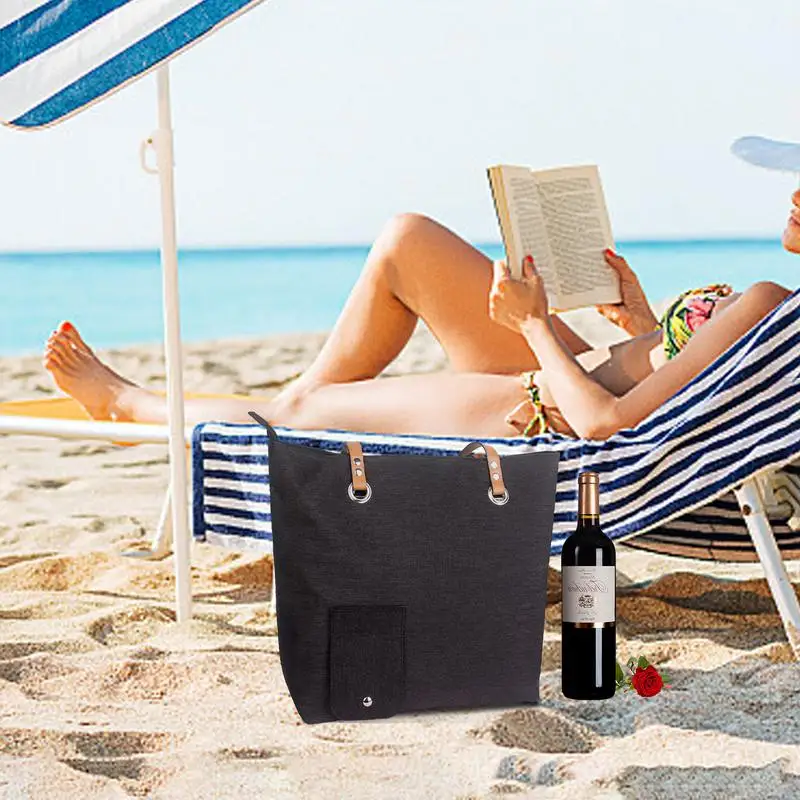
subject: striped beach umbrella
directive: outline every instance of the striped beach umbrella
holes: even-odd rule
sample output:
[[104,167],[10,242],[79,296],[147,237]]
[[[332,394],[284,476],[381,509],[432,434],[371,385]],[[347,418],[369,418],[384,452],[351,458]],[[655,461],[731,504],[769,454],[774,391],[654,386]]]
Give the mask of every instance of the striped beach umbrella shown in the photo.
[[160,182],[162,221],[161,261],[162,265],[166,364],[169,418],[169,442],[177,608],[178,621],[191,617],[190,538],[187,509],[188,487],[185,442],[173,172],[174,168],[168,61],[263,0],[37,0],[0,0],[0,122],[17,129],[30,130],[53,126],[152,71],[157,71],[158,127],[142,146],[142,160],[145,167],[146,147],[153,147]]

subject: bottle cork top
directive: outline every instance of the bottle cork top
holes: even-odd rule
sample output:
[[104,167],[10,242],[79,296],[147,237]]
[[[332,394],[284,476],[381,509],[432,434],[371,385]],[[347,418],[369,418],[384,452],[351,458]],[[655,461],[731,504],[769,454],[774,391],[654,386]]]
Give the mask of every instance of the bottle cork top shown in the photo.
[[584,471],[579,474],[578,479],[578,515],[583,517],[588,516],[594,517],[599,516],[599,477],[598,473],[590,471]]

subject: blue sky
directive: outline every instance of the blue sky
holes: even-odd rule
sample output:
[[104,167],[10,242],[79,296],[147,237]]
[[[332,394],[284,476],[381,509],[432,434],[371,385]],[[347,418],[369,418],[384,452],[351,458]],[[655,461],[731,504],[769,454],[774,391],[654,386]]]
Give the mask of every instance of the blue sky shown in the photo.
[[[499,237],[484,171],[488,163],[519,163],[541,168],[577,163],[599,163],[616,238],[673,238],[736,235],[778,236],[797,177],[765,173],[737,162],[727,151],[732,139],[751,132],[800,141],[800,4],[795,0],[768,0],[738,5],[720,0],[605,1],[478,0],[271,0],[182,56],[172,65],[180,242],[187,247],[369,242],[391,214],[411,210],[429,214],[475,242]],[[53,130],[26,133],[0,129],[0,168],[5,190],[0,198],[0,250],[156,247],[159,236],[157,179],[140,171],[137,145],[155,123],[155,79],[150,76]]]

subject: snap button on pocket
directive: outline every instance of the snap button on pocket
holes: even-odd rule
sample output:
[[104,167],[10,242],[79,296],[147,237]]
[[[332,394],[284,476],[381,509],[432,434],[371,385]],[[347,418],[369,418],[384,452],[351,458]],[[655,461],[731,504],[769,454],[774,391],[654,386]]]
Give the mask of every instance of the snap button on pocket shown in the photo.
[[406,686],[405,653],[405,607],[400,605],[354,605],[333,606],[329,608],[329,706],[332,716],[341,720],[369,720],[389,717],[401,711],[404,705]]

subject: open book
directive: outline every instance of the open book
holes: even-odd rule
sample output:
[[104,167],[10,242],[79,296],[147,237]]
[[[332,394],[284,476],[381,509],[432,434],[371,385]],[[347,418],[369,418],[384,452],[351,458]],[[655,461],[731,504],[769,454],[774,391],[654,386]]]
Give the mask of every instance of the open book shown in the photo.
[[614,247],[607,210],[597,166],[579,166],[537,171],[526,167],[501,165],[487,168],[511,276],[519,278],[522,274],[522,259],[530,253],[544,283],[551,309],[561,311],[597,304],[621,302],[618,275],[604,262],[603,249]]

